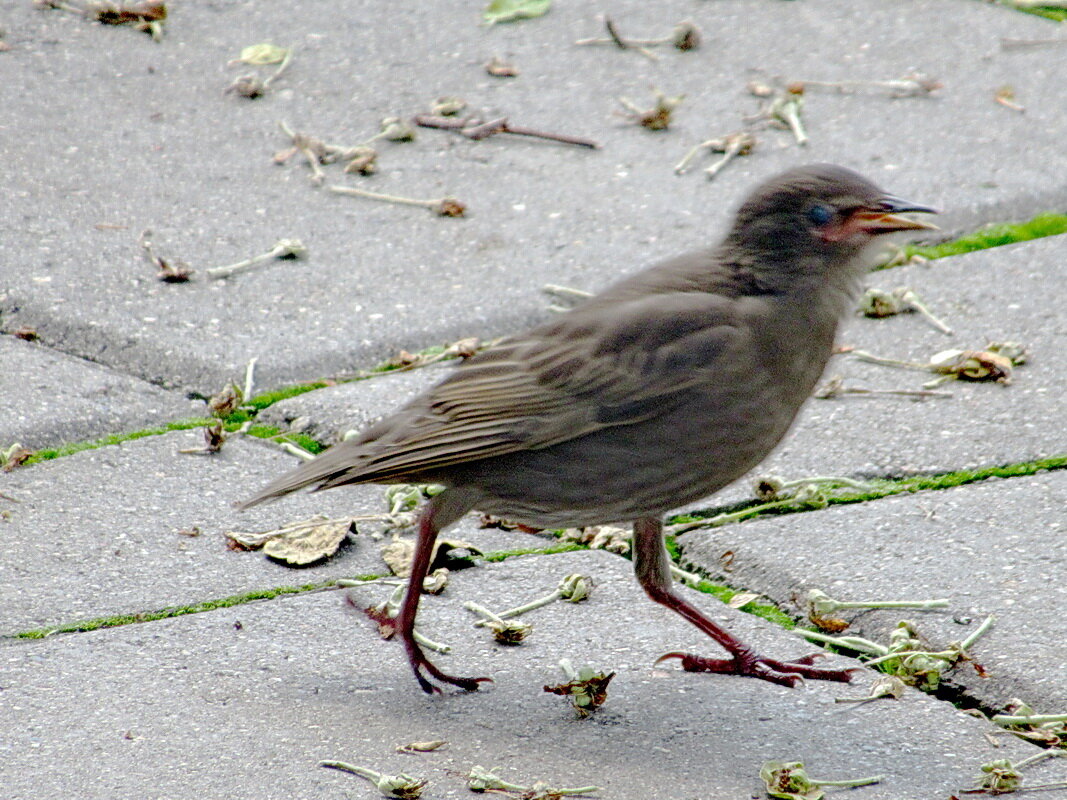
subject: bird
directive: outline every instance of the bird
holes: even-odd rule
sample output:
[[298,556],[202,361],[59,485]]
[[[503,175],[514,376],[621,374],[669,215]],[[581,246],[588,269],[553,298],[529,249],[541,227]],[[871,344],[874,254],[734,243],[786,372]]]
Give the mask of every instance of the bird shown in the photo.
[[443,380],[390,415],[273,482],[242,504],[243,509],[313,485],[317,490],[362,483],[415,483],[444,485],[421,509],[410,577],[394,626],[419,686],[429,694],[448,684],[471,692],[491,678],[451,676],[433,664],[414,638],[414,626],[423,584],[438,533],[473,509],[540,529],[632,522],[634,574],[647,595],[700,629],[728,653],[725,659],[671,651],[659,660],[678,658],[684,671],[735,674],[792,687],[806,678],[848,682],[855,670],[815,666],[816,654],[789,661],[765,657],[708,617],[673,589],[663,531],[664,514],[715,493],[759,464],[785,436],[830,359],[839,323],[851,309],[883,235],[937,227],[901,213],[937,213],[935,209],[890,196],[865,177],[836,164],[811,164],[793,168],[758,185],[738,207],[732,226],[719,244],[667,259],[620,281],[559,317],[507,338],[459,363]]

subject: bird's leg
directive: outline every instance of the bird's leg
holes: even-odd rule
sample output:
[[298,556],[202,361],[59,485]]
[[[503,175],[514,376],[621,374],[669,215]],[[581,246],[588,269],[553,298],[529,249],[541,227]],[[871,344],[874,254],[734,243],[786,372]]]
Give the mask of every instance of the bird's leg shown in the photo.
[[424,671],[437,681],[454,685],[469,691],[477,690],[479,682],[492,682],[488,677],[471,678],[451,676],[438,669],[426,656],[414,636],[414,627],[424,579],[427,575],[436,539],[440,530],[463,515],[471,507],[467,503],[468,499],[461,489],[449,489],[430,499],[419,518],[418,538],[407,589],[397,617],[397,633],[404,645],[410,665],[421,688],[427,693],[440,692],[440,688],[433,684],[423,675]]
[[695,607],[674,593],[670,571],[670,560],[663,540],[662,521],[657,518],[641,518],[634,522],[633,557],[636,576],[650,598],[676,612],[709,636],[730,653],[730,659],[710,659],[679,652],[666,653],[657,662],[670,658],[679,658],[685,671],[725,673],[753,677],[787,686],[794,686],[804,678],[849,682],[853,670],[820,668],[811,665],[819,654],[806,656],[793,661],[777,661],[762,656],[721,627],[712,622]]

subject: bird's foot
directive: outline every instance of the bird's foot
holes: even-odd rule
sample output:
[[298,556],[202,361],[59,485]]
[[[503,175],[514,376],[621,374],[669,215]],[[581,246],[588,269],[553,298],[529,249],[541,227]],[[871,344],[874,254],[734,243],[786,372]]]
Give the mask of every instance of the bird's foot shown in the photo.
[[835,669],[812,666],[818,658],[825,657],[819,652],[790,661],[779,661],[767,658],[749,651],[737,653],[732,659],[711,659],[680,652],[670,652],[657,659],[656,664],[672,658],[680,658],[682,668],[686,671],[730,674],[751,677],[790,687],[797,685],[805,678],[843,682],[849,682],[858,668]]
[[439,682],[456,686],[466,691],[476,691],[482,682],[494,682],[488,677],[461,677],[450,675],[442,671],[427,658],[419,645],[412,640],[405,639],[405,644],[410,664],[421,689],[428,694],[441,693],[441,688],[430,681],[429,677]]

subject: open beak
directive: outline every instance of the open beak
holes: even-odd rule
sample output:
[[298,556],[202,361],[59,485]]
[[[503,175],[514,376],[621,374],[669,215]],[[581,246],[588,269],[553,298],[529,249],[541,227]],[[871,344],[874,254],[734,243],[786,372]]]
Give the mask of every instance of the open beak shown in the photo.
[[924,221],[914,220],[897,215],[910,212],[921,213],[939,213],[934,208],[913,203],[890,196],[885,196],[874,207],[856,211],[851,217],[857,228],[873,235],[910,230],[938,230],[937,226]]

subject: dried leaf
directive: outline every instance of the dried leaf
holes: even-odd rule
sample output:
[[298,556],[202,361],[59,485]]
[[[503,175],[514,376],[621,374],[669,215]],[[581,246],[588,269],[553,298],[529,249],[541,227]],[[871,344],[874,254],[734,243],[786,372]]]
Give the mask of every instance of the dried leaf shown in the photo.
[[399,577],[409,577],[411,570],[411,566],[415,551],[415,543],[409,539],[393,538],[395,539],[381,547],[381,557],[393,574]]
[[219,392],[210,398],[208,402],[208,407],[213,416],[221,419],[229,416],[240,406],[244,399],[243,390],[234,383],[230,383]]
[[758,593],[748,592],[739,592],[730,599],[727,604],[730,607],[736,609],[741,609],[746,605],[757,600],[762,596]]
[[434,208],[435,213],[439,216],[452,217],[465,217],[466,206],[456,199],[447,197],[440,200]]
[[768,794],[774,798],[782,798],[786,800],[821,800],[826,794],[817,784],[813,784],[807,776],[802,762],[787,762],[767,761],[761,766],[760,776],[766,785]]
[[561,684],[543,686],[543,691],[569,697],[578,715],[583,718],[587,717],[599,708],[607,700],[607,688],[616,673],[614,672],[606,673],[594,670],[586,665],[578,670],[575,679]]
[[333,520],[320,516],[310,520],[288,526],[279,535],[266,542],[263,549],[265,554],[272,558],[296,565],[304,565],[332,556],[338,549],[349,533],[354,531],[354,523],[349,519]]
[[571,541],[587,545],[592,549],[601,549],[620,554],[626,554],[630,552],[631,546],[631,530],[613,526],[602,525],[575,529],[565,529],[559,537],[561,541]]
[[551,8],[552,0],[491,0],[483,12],[483,18],[489,25],[540,17],[546,14]]
[[333,555],[349,533],[355,530],[352,518],[329,519],[321,514],[311,518],[288,524],[278,529],[260,532],[225,532],[228,538],[244,549],[263,549],[265,554],[272,558],[296,565],[304,565]]
[[451,562],[468,560],[472,557],[482,556],[482,552],[479,548],[464,540],[439,538],[435,543],[434,550],[431,560],[430,568],[432,569],[446,565]]
[[396,748],[397,752],[412,754],[422,752],[431,752],[440,749],[449,743],[444,740],[433,740],[431,741],[420,741],[399,745]]
[[449,580],[449,569],[442,567],[436,569],[423,580],[423,592],[429,594],[440,594],[447,587]]
[[517,77],[519,73],[516,67],[512,64],[503,60],[495,55],[485,66],[486,73],[494,77],[508,78]]
[[1003,355],[987,351],[953,350],[945,350],[934,355],[931,359],[931,367],[934,371],[962,379],[977,381],[995,381],[1002,384],[1011,383],[1013,360]]
[[0,451],[0,466],[4,472],[9,472],[22,465],[34,454],[34,451],[24,447],[18,443],[14,443],[5,450]]

